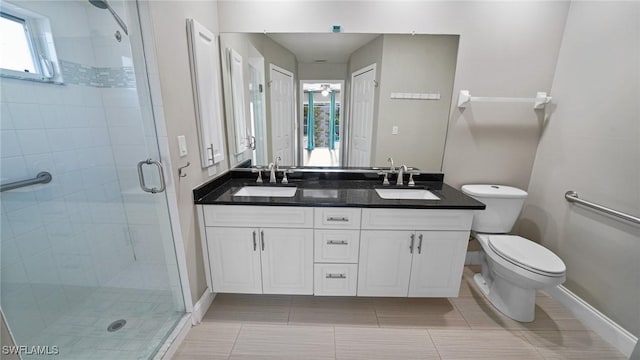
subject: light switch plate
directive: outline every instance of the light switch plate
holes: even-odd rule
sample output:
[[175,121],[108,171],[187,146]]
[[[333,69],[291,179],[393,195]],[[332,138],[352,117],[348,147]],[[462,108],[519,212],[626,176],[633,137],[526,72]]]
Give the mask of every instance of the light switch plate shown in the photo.
[[392,135],[397,135],[399,130],[398,126],[393,126],[392,129]]
[[186,139],[184,135],[179,135],[181,136],[177,136],[178,143],[179,149],[179,156],[182,157],[186,156],[188,154],[187,147]]

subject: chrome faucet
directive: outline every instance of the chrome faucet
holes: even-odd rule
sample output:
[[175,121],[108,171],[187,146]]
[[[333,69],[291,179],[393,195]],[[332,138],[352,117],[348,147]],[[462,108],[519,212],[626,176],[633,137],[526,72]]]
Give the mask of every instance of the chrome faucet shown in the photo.
[[392,157],[390,157],[386,160],[389,162],[390,162],[390,170],[389,168],[390,173],[395,173],[394,161]]
[[408,171],[407,166],[403,164],[403,165],[399,167],[399,170],[396,185],[399,186],[403,186],[403,177],[404,173]]
[[269,184],[270,183],[275,183],[277,182],[276,177],[276,171],[279,171],[279,161],[282,159],[278,156],[277,155],[274,159],[275,163],[270,163],[268,168],[270,172]]

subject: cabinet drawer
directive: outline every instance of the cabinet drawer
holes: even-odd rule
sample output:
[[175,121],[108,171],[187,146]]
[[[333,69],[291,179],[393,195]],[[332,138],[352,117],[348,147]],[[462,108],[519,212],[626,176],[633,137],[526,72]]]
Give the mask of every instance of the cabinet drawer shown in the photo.
[[322,229],[360,229],[361,209],[357,208],[315,208],[315,228]]
[[305,207],[256,206],[218,205],[203,205],[205,224],[207,226],[247,227],[282,228],[313,228],[313,208]]
[[358,259],[360,230],[314,230],[314,262],[341,263],[357,263]]
[[357,280],[357,264],[314,264],[314,295],[335,296],[356,296]]
[[407,209],[362,209],[362,229],[410,230],[470,230],[473,217],[473,212],[470,210],[429,210]]

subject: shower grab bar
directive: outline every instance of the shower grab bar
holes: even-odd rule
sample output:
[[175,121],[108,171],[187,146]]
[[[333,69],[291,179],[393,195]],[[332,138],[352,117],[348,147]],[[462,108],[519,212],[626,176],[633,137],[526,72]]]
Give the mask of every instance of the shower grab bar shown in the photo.
[[2,192],[24,187],[36,184],[43,184],[51,182],[53,176],[48,172],[44,171],[37,174],[35,178],[27,179],[0,185],[0,192]]
[[628,221],[636,224],[640,224],[640,218],[635,216],[624,213],[592,202],[584,200],[579,198],[577,192],[570,190],[565,193],[565,197],[567,201],[573,203],[577,203],[586,206],[605,213]]

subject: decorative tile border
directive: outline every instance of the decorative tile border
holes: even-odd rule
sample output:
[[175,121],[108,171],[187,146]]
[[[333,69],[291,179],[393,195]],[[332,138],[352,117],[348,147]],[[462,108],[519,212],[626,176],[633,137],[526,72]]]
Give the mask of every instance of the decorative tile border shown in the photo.
[[115,68],[109,67],[94,67],[63,60],[59,60],[60,66],[65,83],[103,88],[136,88],[135,73],[133,67],[119,67]]

